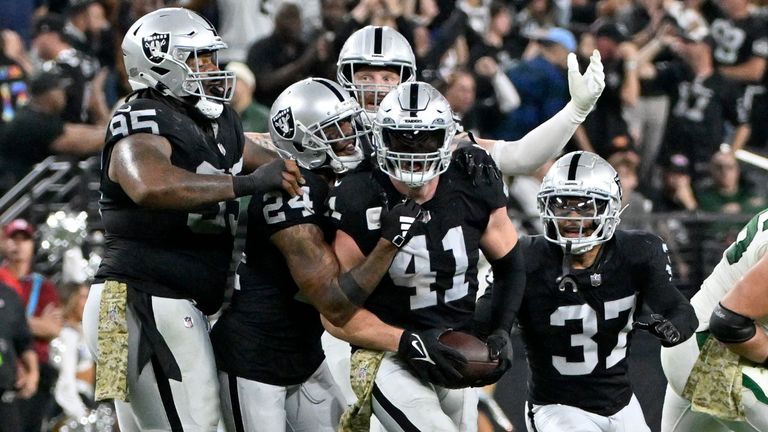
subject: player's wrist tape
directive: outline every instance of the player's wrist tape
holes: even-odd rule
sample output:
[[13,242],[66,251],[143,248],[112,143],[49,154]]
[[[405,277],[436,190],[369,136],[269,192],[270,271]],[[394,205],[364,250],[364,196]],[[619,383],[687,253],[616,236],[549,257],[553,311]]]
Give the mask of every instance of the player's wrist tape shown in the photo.
[[362,289],[349,271],[341,275],[340,275],[338,280],[340,288],[349,301],[358,306],[363,306],[369,294],[369,293]]
[[710,317],[709,329],[712,336],[721,342],[726,343],[740,343],[745,342],[753,338],[757,331],[755,325],[754,320],[731,310],[718,303]]
[[257,191],[256,179],[251,176],[232,176],[233,188],[235,197],[239,197],[251,195]]

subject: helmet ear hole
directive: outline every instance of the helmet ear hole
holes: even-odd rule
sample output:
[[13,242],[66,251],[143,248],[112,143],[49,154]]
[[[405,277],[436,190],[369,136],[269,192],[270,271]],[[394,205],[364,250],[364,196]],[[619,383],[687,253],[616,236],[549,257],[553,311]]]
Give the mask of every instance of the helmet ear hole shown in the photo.
[[170,72],[168,69],[159,67],[158,66],[154,66],[149,70],[151,70],[158,75],[162,77],[163,76]]

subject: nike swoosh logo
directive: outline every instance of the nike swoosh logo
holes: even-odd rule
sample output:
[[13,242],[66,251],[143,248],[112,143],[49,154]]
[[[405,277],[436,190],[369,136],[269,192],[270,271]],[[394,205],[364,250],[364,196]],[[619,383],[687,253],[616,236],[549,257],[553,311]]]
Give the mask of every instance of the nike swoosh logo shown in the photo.
[[413,340],[411,344],[417,352],[423,356],[422,358],[413,358],[413,360],[420,361],[429,362],[427,363],[435,364],[434,362],[426,352],[426,351],[423,347],[423,343],[418,336],[415,337],[419,340]]
[[427,357],[426,356],[423,350],[420,345],[419,341],[415,340],[413,342],[412,340],[412,345],[423,357]]
[[122,113],[126,112],[130,112],[132,108],[132,106],[128,105],[129,106],[122,107],[117,109],[116,112],[120,112]]

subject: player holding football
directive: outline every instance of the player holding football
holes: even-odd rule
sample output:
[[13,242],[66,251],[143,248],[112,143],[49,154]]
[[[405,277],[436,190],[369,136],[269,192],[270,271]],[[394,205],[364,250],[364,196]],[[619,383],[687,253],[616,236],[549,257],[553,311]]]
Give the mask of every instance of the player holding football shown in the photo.
[[[401,84],[381,101],[373,126],[378,170],[348,174],[331,193],[329,203],[331,214],[338,224],[334,247],[342,269],[355,268],[371,254],[385,230],[380,221],[387,209],[406,199],[416,201],[422,209],[408,233],[394,240],[400,248],[385,277],[363,305],[387,323],[421,334],[425,360],[429,361],[430,351],[439,346],[438,337],[447,329],[471,331],[477,290],[477,265],[481,248],[491,262],[498,282],[492,303],[492,330],[486,341],[493,358],[500,358],[500,366],[487,382],[496,381],[509,366],[509,334],[524,285],[522,259],[517,246],[517,234],[506,212],[506,203],[501,176],[489,155],[477,147],[461,148],[452,153],[450,147],[456,126],[448,102],[428,83],[413,82]],[[477,397],[474,391],[451,389],[451,382],[431,382],[393,354],[385,354],[377,364],[355,369],[357,350],[353,356],[352,376],[365,375],[364,371],[378,370],[372,382],[373,411],[386,430],[474,430],[477,426]],[[336,335],[349,340],[354,334],[332,330]]]
[[616,171],[604,160],[592,152],[572,152],[558,159],[545,176],[538,195],[540,215],[546,234],[521,240],[526,263],[526,289],[518,316],[531,372],[526,420],[528,431],[648,431],[640,406],[632,391],[627,373],[627,353],[634,321],[643,303],[647,303],[654,313],[648,322],[636,322],[635,327],[650,331],[665,347],[679,344],[691,336],[697,323],[691,306],[671,283],[671,271],[665,244],[656,236],[644,232],[616,230],[620,220],[621,188]]
[[768,430],[768,400],[765,396],[768,389],[768,311],[766,283],[768,279],[768,222],[768,210],[764,210],[751,219],[724,253],[722,258],[691,301],[699,321],[696,337],[676,347],[662,349],[661,360],[668,382],[662,417],[662,432],[680,432],[693,430],[751,432]]
[[279,95],[272,107],[270,117],[270,134],[282,156],[296,160],[305,180],[300,197],[280,192],[258,193],[252,196],[248,211],[248,229],[244,258],[238,269],[238,284],[231,303],[214,326],[211,336],[219,370],[225,427],[229,431],[335,431],[346,404],[330,374],[320,342],[323,329],[318,311],[331,323],[354,335],[353,343],[394,352],[402,346],[408,348],[399,352],[401,359],[432,379],[441,379],[442,373],[459,375],[450,361],[442,360],[443,354],[462,359],[446,347],[437,346],[430,350],[432,363],[421,361],[424,357],[410,347],[412,343],[420,343],[419,335],[385,324],[374,315],[355,304],[360,290],[372,290],[384,275],[397,251],[397,239],[407,235],[408,228],[403,228],[404,221],[412,220],[421,210],[412,200],[395,206],[381,218],[382,229],[373,251],[358,267],[340,274],[337,259],[328,243],[334,231],[327,217],[325,204],[328,192],[340,175],[357,166],[364,158],[357,139],[368,131],[357,129],[362,110],[353,98],[336,83],[321,78],[308,78],[290,86]]

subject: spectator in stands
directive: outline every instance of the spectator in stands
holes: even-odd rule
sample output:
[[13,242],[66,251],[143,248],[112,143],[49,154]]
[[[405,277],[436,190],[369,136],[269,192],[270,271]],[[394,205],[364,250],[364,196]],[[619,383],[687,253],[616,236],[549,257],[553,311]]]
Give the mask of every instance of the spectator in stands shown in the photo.
[[[700,210],[729,215],[736,215],[740,214],[753,215],[765,208],[765,198],[742,176],[738,161],[732,151],[725,146],[713,155],[710,162],[711,184],[697,191],[697,196]],[[737,222],[736,230],[740,228],[742,224]]]
[[567,23],[562,23],[558,24],[555,12],[555,4],[553,0],[533,0],[524,4],[526,5],[517,13],[515,19],[515,27],[519,29],[522,35],[530,36],[558,25],[564,25]]
[[51,408],[53,400],[51,391],[55,383],[57,373],[49,362],[49,342],[59,335],[62,325],[62,314],[57,289],[52,281],[35,272],[34,264],[35,248],[35,228],[25,219],[14,219],[3,228],[4,238],[2,245],[2,251],[5,258],[2,265],[19,280],[22,288],[21,299],[25,309],[27,319],[34,341],[34,348],[39,361],[39,372],[40,378],[37,390],[29,399],[17,399],[15,403],[19,410],[24,431],[39,431],[44,418]]
[[95,363],[90,352],[86,346],[81,324],[84,307],[89,291],[89,285],[85,283],[71,283],[64,284],[61,288],[63,303],[64,324],[58,337],[51,344],[58,352],[59,359],[56,363],[59,374],[54,393],[55,400],[65,416],[72,419],[79,420],[85,417],[94,406]]
[[[408,4],[402,5],[396,1],[382,3],[382,0],[360,0],[347,15],[343,23],[337,32],[334,40],[335,52],[340,52],[341,48],[353,33],[367,25],[387,25],[378,21],[383,21],[382,11],[383,7],[387,8],[386,14],[389,18],[388,21],[394,21],[394,25],[390,25],[408,40],[414,51],[418,51],[414,33],[415,28],[428,25],[431,20],[438,11],[434,11],[426,15],[414,15],[418,12],[411,9]],[[434,6],[434,0],[415,2],[419,3],[418,7],[423,10],[426,5]],[[405,17],[410,15],[413,19]],[[410,4],[415,8],[416,4]]]
[[257,84],[254,75],[245,63],[235,62],[230,62],[225,69],[234,72],[237,79],[233,97],[230,103],[240,117],[243,125],[243,130],[247,132],[268,132],[268,126],[269,108],[253,100],[253,96]]
[[32,340],[21,300],[15,291],[4,284],[0,284],[0,420],[0,431],[7,432],[23,432],[22,421],[17,407],[14,402],[15,397],[28,398],[36,392],[39,376],[37,360],[37,356],[32,346]]
[[476,121],[476,129],[481,136],[488,136],[497,126],[499,122],[503,120],[505,114],[519,107],[521,103],[520,95],[512,82],[492,56],[483,56],[473,63],[476,80],[476,95],[477,99],[474,112]]
[[517,63],[522,55],[528,42],[519,32],[517,28],[513,26],[514,14],[513,10],[509,4],[501,0],[492,0],[489,6],[489,14],[490,20],[481,37],[470,44],[470,63],[475,64],[477,60],[483,57],[490,57],[494,59],[504,73]]
[[[433,30],[423,26],[417,26],[413,27],[414,40],[413,47],[420,79],[428,82],[444,79],[457,67],[467,67],[469,59],[469,49],[464,35],[469,31],[469,16],[460,8],[455,8],[446,20]],[[405,26],[397,23],[398,30]]]
[[698,209],[698,204],[693,188],[691,178],[691,168],[689,159],[684,154],[674,154],[662,163],[663,171],[663,182],[660,195],[655,199],[653,207],[655,211],[663,212],[686,211],[692,211]]
[[625,106],[632,106],[638,101],[640,87],[637,72],[637,49],[634,44],[628,41],[626,30],[618,24],[608,22],[595,29],[594,36],[595,46],[600,52],[603,62],[606,79],[606,87],[596,105],[594,110],[584,123],[589,144],[602,157],[607,158],[614,152],[633,149],[634,144],[628,130],[628,126],[622,115]]
[[62,74],[72,81],[66,92],[66,106],[60,115],[64,121],[79,123],[106,124],[110,113],[105,100],[103,87],[106,71],[100,71],[100,67],[97,61],[72,47],[64,35],[65,20],[61,15],[49,14],[38,19],[35,23],[35,35],[32,42],[32,47],[41,62],[41,69],[45,71],[56,69],[60,70]]
[[768,19],[757,14],[753,9],[750,0],[723,0],[717,2],[724,15],[713,20],[711,27],[716,44],[713,53],[716,66],[721,74],[737,81],[746,87],[746,105],[750,112],[750,123],[753,128],[746,145],[763,148],[768,144],[768,130],[765,126],[765,120],[768,116]]
[[22,64],[13,57],[18,58],[18,50],[24,51],[23,45],[17,46],[22,43],[17,34],[9,30],[2,30],[0,33],[0,110],[0,128],[6,123],[12,120],[19,108],[28,102],[27,81],[27,72]]
[[113,68],[115,64],[116,55],[114,34],[111,24],[107,18],[107,12],[103,4],[95,0],[71,0],[66,10],[66,23],[64,29],[64,36],[76,50],[96,59],[101,66]]
[[528,42],[512,28],[513,12],[509,5],[499,0],[494,0],[488,5],[489,23],[481,34],[482,38],[468,38],[470,52],[469,63],[474,69],[476,81],[476,90],[477,100],[475,112],[476,116],[478,133],[482,136],[488,136],[503,118],[503,114],[507,113],[517,108],[520,103],[520,96],[505,72],[513,67],[517,62]]
[[98,152],[103,145],[104,127],[63,121],[60,115],[66,104],[66,92],[72,82],[57,71],[43,72],[32,78],[29,84],[30,101],[26,106],[20,109],[12,121],[5,125],[0,134],[0,164],[3,170],[4,180],[0,187],[0,193],[4,193],[30,171],[35,164],[40,162],[50,155],[59,154],[82,156],[92,155]]
[[[672,96],[672,108],[670,112],[662,152],[667,155],[677,153],[685,154],[693,165],[692,175],[694,183],[707,175],[710,159],[723,142],[730,142],[735,149],[742,148],[750,132],[746,110],[743,104],[744,94],[743,88],[723,75],[714,67],[712,55],[712,40],[702,32],[695,39],[692,34],[660,36],[653,39],[640,51],[638,63],[639,73],[643,76],[654,80]],[[667,46],[678,56],[669,60],[656,63],[651,62]]]
[[440,93],[444,95],[454,113],[459,119],[465,131],[476,131],[476,124],[477,124],[474,107],[475,107],[476,85],[474,76],[466,70],[462,69],[457,69],[447,77],[443,85],[437,87]]
[[[256,100],[263,105],[270,106],[281,92],[291,84],[309,76],[322,76],[317,73],[329,69],[324,63],[334,61],[330,56],[330,43],[323,37],[313,40],[305,40],[302,35],[302,24],[301,9],[298,5],[291,3],[284,3],[276,14],[274,31],[268,36],[255,42],[248,50],[247,64],[255,76],[258,83],[254,96]],[[334,79],[333,75],[324,77]]]
[[[656,81],[645,77],[640,73],[640,59],[638,58],[639,95],[636,104],[625,106],[624,116],[628,124],[629,132],[635,144],[635,148],[640,157],[639,173],[641,178],[658,177],[655,171],[657,158],[663,138],[670,105],[670,97]],[[670,20],[666,15],[662,0],[640,0],[635,2],[632,11],[621,24],[627,29],[631,40],[640,51],[647,45],[649,38],[663,33],[665,28],[669,27]]]
[[336,66],[334,60],[338,58],[342,46],[346,39],[343,40],[337,37],[338,33],[344,25],[344,20],[347,13],[346,0],[316,0],[320,5],[320,25],[312,29],[309,33],[308,40],[315,40],[324,39],[328,46],[329,54],[328,52],[329,61],[323,62],[323,66],[329,68],[326,70],[316,70],[317,74],[320,76],[333,78],[336,73]]
[[[532,42],[538,46],[538,54],[533,58],[524,62],[510,70],[507,74],[520,96],[521,104],[518,108],[506,114],[505,119],[493,133],[491,137],[507,140],[515,140],[519,139],[562,109],[568,101],[569,94],[566,73],[568,52],[576,52],[576,40],[571,32],[562,28],[553,28],[536,34]],[[602,96],[597,102],[599,106]]]

